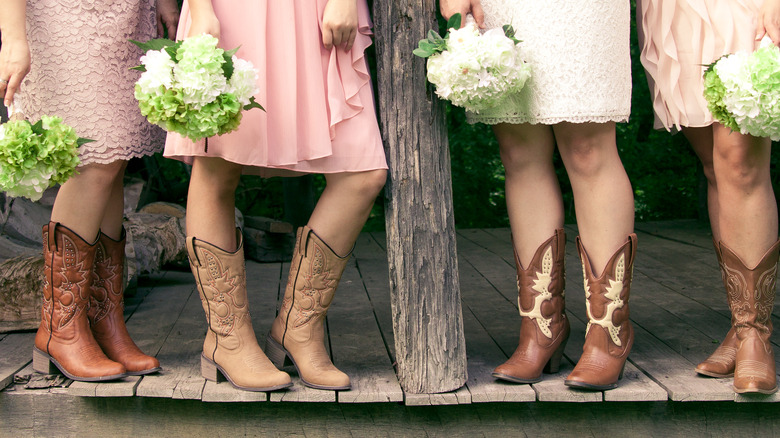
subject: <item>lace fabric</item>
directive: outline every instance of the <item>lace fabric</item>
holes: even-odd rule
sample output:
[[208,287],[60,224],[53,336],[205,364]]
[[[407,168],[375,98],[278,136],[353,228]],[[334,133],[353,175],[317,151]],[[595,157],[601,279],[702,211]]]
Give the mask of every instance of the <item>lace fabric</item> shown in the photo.
[[554,124],[566,121],[577,123],[591,122],[626,121],[630,113],[631,87],[630,38],[630,3],[625,0],[546,0],[529,1],[507,0],[481,0],[486,17],[485,24],[489,29],[513,24],[525,60],[531,64],[532,75],[521,93],[507,97],[502,104],[478,114],[468,113],[468,121],[491,124],[510,123]]
[[142,52],[129,39],[144,41],[156,37],[154,0],[27,0],[27,31],[32,59],[31,72],[25,77],[15,101],[28,120],[37,120],[43,114],[58,116],[74,128],[79,136],[96,140],[81,146],[81,165],[96,163],[102,164],[152,154],[162,149],[164,138],[162,130],[148,123],[140,113],[132,90],[140,72],[128,69],[138,64]]

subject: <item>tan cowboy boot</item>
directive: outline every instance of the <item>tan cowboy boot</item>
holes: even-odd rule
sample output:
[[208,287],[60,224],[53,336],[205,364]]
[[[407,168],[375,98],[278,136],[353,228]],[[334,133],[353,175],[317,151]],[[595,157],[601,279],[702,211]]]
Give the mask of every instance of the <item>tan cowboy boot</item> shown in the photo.
[[90,245],[74,232],[58,223],[51,222],[43,227],[44,255],[44,273],[42,315],[41,323],[36,334],[33,352],[33,369],[41,373],[51,373],[57,370],[72,380],[85,381],[100,381],[117,379],[126,376],[126,368],[121,364],[110,360],[103,352],[91,332],[87,315],[91,290],[92,272],[95,256],[95,245]]
[[528,269],[523,269],[516,251],[515,256],[517,271],[518,305],[521,318],[521,324],[519,344],[513,355],[506,362],[495,369],[492,375],[497,378],[518,383],[535,383],[541,381],[541,372],[554,373],[558,371],[560,362],[570,331],[569,321],[566,317],[564,295],[565,281],[564,276],[565,238],[564,229],[557,229],[554,235],[542,244],[536,251]]
[[577,244],[583,266],[584,286],[586,297],[586,308],[589,320],[587,327],[583,353],[574,369],[564,382],[568,386],[591,390],[606,390],[615,388],[622,375],[624,366],[633,343],[634,333],[629,318],[629,298],[633,267],[637,245],[637,237],[632,232],[627,240],[608,261],[602,274],[598,277],[594,276],[587,253],[578,236]]
[[161,369],[157,359],[143,353],[132,340],[126,328],[123,312],[124,304],[123,296],[124,292],[123,274],[125,247],[125,232],[123,228],[121,241],[115,241],[101,232],[96,246],[95,261],[93,265],[93,283],[88,315],[93,335],[105,354],[111,359],[124,365],[128,375],[143,375],[155,372]]
[[307,226],[298,229],[296,244],[287,285],[282,305],[267,340],[266,350],[271,360],[279,367],[292,363],[296,368],[304,384],[312,388],[332,390],[346,390],[350,388],[350,378],[333,365],[324,345],[324,321],[349,256],[340,257]]
[[[735,370],[737,346],[736,329],[734,328],[735,320],[732,315],[731,322],[731,327],[723,341],[709,357],[697,365],[695,371],[699,374],[712,377],[721,378],[732,377]],[[728,287],[726,271],[723,265],[721,254],[717,242],[713,241],[724,284]]]
[[775,361],[770,339],[773,328],[771,318],[774,302],[780,244],[780,240],[773,244],[754,268],[747,268],[740,258],[721,241],[719,246],[726,276],[726,287],[736,333],[737,347],[733,386],[736,393],[756,393],[771,394],[777,391]]
[[252,325],[248,308],[242,235],[237,229],[237,248],[235,252],[228,252],[206,242],[192,237],[185,239],[190,263],[194,275],[208,323],[208,328],[201,357],[201,372],[205,379],[218,382],[222,377],[226,378],[234,387],[249,391],[272,391],[286,388],[292,385],[289,375],[277,369],[268,359],[258,344]]

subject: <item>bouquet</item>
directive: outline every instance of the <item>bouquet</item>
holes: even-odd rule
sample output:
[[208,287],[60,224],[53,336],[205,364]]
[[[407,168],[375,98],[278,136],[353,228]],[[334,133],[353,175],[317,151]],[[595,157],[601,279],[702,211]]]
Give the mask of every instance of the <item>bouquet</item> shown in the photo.
[[140,58],[142,65],[133,68],[144,72],[136,83],[134,94],[139,103],[141,113],[152,123],[196,141],[202,138],[225,134],[238,128],[242,117],[242,110],[257,108],[263,109],[252,96],[259,91],[256,86],[258,75],[251,62],[235,57],[237,49],[226,51],[217,47],[218,40],[210,35],[204,34],[177,42],[166,39],[155,39],[145,43],[131,41],[147,53]]
[[774,141],[780,140],[780,49],[772,44],[770,39],[765,38],[759,49],[751,53],[741,52],[724,56],[709,66],[704,74],[704,96],[708,103],[708,108],[719,122],[735,131],[759,137],[769,137]]
[[443,38],[433,30],[429,31],[427,39],[421,40],[413,53],[418,56],[427,59],[427,78],[435,87],[438,96],[477,114],[482,110],[495,106],[509,93],[515,93],[521,90],[530,76],[530,66],[522,60],[518,45],[520,41],[515,38],[512,26],[506,25],[501,29],[490,29],[482,35],[473,20],[460,29],[461,19],[460,14],[454,14],[447,23],[448,34]]
[[72,127],[64,124],[60,118],[44,115],[38,123],[32,124],[26,120],[12,120],[0,126],[0,190],[14,197],[23,196],[35,201],[39,200],[46,189],[56,184],[65,182],[74,172],[79,163],[78,148],[82,144],[93,141],[78,137]]

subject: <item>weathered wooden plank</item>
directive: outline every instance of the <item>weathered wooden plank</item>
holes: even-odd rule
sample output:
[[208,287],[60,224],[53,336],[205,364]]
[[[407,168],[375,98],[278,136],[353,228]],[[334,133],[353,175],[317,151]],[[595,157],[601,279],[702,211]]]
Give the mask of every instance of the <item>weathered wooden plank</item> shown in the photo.
[[0,339],[0,391],[13,382],[13,376],[31,362],[32,358],[32,351],[35,335],[35,333],[16,333],[7,335]]
[[347,265],[337,290],[336,296],[328,312],[328,327],[334,364],[350,376],[352,386],[351,390],[338,392],[338,401],[344,403],[393,402],[403,401],[403,393],[392,366],[393,363],[383,342],[379,328],[366,293],[366,288],[361,279],[353,259]]
[[382,2],[374,5],[375,35],[378,71],[379,117],[389,165],[385,212],[393,316],[399,380],[405,391],[411,393],[447,392],[461,387],[467,379],[466,351],[461,308],[452,199],[451,173],[443,106],[433,95],[427,85],[424,60],[409,55],[429,29],[437,27],[437,1],[425,0],[418,2]]
[[203,337],[206,331],[206,323],[200,299],[193,283],[183,283],[166,288],[165,293],[169,301],[183,304],[180,311],[171,311],[170,318],[176,321],[158,351],[157,357],[161,364],[163,370],[156,374],[145,376],[137,388],[137,395],[143,397],[154,397],[196,399],[200,399],[205,382],[200,373],[200,355],[202,351]]
[[383,232],[373,232],[371,233],[362,233],[358,240],[355,254],[357,265],[375,316],[387,349],[393,362],[395,363],[395,346],[391,307],[391,292],[388,280],[389,276],[388,269],[387,254],[385,249],[386,237]]
[[431,406],[448,405],[467,404],[471,401],[467,390],[464,386],[455,391],[444,393],[405,393],[405,405],[410,406]]
[[263,402],[268,400],[268,394],[264,392],[246,391],[235,388],[228,382],[217,383],[212,381],[207,380],[204,386],[201,398],[203,402]]

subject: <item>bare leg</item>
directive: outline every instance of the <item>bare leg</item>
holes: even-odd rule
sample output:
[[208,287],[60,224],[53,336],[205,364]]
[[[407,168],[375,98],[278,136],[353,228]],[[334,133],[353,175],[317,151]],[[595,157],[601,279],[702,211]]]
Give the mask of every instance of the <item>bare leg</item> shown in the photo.
[[632,189],[616,148],[615,131],[615,123],[593,123],[583,124],[561,123],[553,127],[560,152],[572,185],[574,195],[576,216],[581,240],[587,249],[593,271],[599,275],[603,270],[608,260],[626,241],[627,236],[633,232],[634,222],[634,205]]
[[386,182],[386,170],[374,170],[363,172],[349,172],[325,175],[327,185],[317,203],[308,223],[310,228],[339,255],[345,255],[349,253],[369,215],[376,198]]
[[704,175],[707,179],[707,201],[708,211],[713,237],[716,242],[720,240],[720,230],[718,220],[719,215],[718,196],[718,191],[713,164],[713,128],[710,126],[707,127],[689,128],[683,128],[682,132],[688,140],[703,166]]
[[552,156],[555,145],[551,128],[545,125],[529,125],[497,124],[493,128],[500,146],[501,157],[505,168],[506,178],[506,201],[515,249],[523,266],[527,266],[539,246],[553,235],[554,231],[563,226],[563,206],[560,188],[553,165]]
[[721,239],[740,257],[747,267],[752,268],[759,262],[764,254],[778,238],[778,212],[770,177],[770,164],[771,142],[767,139],[742,135],[716,123],[713,127],[714,139],[714,147],[713,164],[718,183],[719,219]]
[[[51,220],[60,223],[69,228],[88,242],[95,242],[98,232],[106,217],[110,217],[109,221],[116,222],[115,215],[116,201],[112,199],[117,186],[121,188],[126,161],[116,161],[109,164],[93,164],[80,167],[77,174],[64,183],[59,191],[52,211]],[[121,227],[121,209],[119,223]]]
[[195,157],[188,193],[186,223],[187,235],[196,237],[228,252],[234,252],[237,246],[235,228],[235,192],[241,176],[242,166],[219,158],[203,157]]

